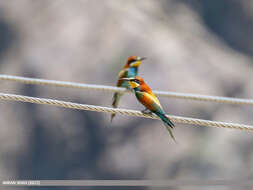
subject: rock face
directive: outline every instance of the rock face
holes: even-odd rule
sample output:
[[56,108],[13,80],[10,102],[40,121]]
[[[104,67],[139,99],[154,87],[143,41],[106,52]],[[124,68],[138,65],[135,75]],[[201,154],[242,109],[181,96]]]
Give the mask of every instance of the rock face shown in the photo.
[[[115,85],[117,74],[130,54],[149,57],[140,67],[140,74],[152,89],[246,98],[253,98],[253,88],[252,75],[253,71],[252,56],[252,17],[253,7],[251,1],[224,1],[220,4],[212,3],[207,4],[194,1],[157,1],[153,0],[143,1],[109,1],[87,0],[65,1],[59,0],[51,1],[14,0],[0,2],[0,73],[95,84]],[[197,179],[251,177],[253,156],[252,151],[252,134],[235,130],[196,128],[178,124],[174,132],[179,144],[174,144],[160,122],[141,118],[117,116],[112,125],[109,121],[109,114],[68,110],[60,108],[19,103],[1,102],[0,111],[1,116],[0,139],[0,178],[7,179],[156,179]],[[164,108],[169,114],[239,123],[252,124],[253,108],[248,106],[235,106],[160,98]],[[110,106],[112,93],[108,93],[26,85],[1,82],[1,92],[7,92],[42,97],[47,97],[90,104]],[[133,95],[124,95],[120,103],[120,107],[138,109],[142,109]],[[238,16],[234,22],[234,13]]]

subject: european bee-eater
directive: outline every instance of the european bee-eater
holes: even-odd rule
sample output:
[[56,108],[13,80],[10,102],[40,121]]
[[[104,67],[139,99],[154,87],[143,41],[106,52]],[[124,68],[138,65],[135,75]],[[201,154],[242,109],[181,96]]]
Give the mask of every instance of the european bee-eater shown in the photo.
[[[121,71],[119,72],[118,76],[117,87],[120,87],[131,88],[128,82],[129,81],[125,81],[119,79],[125,78],[129,78],[137,76],[138,72],[138,68],[141,63],[142,59],[143,60],[147,58],[136,56],[130,56],[127,61],[125,65]],[[122,93],[114,93],[112,105],[115,108],[117,108],[119,103],[120,98],[122,95]],[[115,114],[112,114],[111,117],[111,122],[115,116]]]
[[162,120],[174,141],[175,141],[174,135],[173,134],[171,130],[174,126],[174,125],[166,115],[158,99],[153,93],[151,89],[149,87],[144,81],[141,77],[135,76],[137,77],[127,78],[123,78],[120,80],[127,81],[128,81],[132,89],[133,88],[135,92],[135,94],[140,103],[144,105],[146,109],[143,111],[141,112],[146,113],[147,113],[146,110],[150,110],[151,111],[150,114],[154,113],[155,114]]

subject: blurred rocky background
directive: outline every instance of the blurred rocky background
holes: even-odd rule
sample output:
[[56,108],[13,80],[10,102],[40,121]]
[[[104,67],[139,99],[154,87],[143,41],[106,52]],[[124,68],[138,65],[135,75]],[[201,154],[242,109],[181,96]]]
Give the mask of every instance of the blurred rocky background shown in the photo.
[[[0,73],[21,76],[106,85],[116,85],[117,74],[124,64],[128,56],[135,55],[148,57],[140,67],[139,73],[153,89],[160,90],[246,98],[253,98],[253,37],[253,1],[221,0],[204,1],[190,0],[127,0],[109,0],[105,1],[93,0],[0,0]],[[0,179],[30,179],[34,180],[59,179],[175,179],[179,180],[244,179],[253,178],[253,134],[245,131],[199,127],[178,124],[174,131],[178,144],[174,143],[160,121],[118,115],[111,124],[109,114],[65,109],[50,106],[0,101]],[[249,106],[225,105],[213,103],[197,102],[164,98],[159,98],[168,114],[253,125],[253,108]],[[1,92],[12,93],[38,97],[51,98],[89,104],[107,106],[111,105],[112,93],[40,86],[26,85],[0,81]],[[133,95],[124,95],[119,107],[142,110],[142,106],[138,103]],[[214,189],[238,189],[238,187],[218,186]],[[201,186],[190,189],[212,189],[212,187]],[[174,187],[170,189],[183,189],[183,187]],[[245,186],[245,190],[253,188]]]

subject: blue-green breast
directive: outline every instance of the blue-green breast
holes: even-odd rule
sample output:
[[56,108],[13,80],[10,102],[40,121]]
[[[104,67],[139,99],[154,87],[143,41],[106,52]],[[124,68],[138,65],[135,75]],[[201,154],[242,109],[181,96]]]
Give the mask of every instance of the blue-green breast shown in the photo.
[[[134,77],[138,75],[138,68],[136,67],[131,67],[128,69],[127,76],[125,77],[130,78]],[[128,82],[129,81],[125,81],[120,85],[123,87],[131,88],[130,87],[130,86]]]
[[127,73],[128,76],[126,77],[130,77],[128,78],[133,77],[134,77],[138,75],[138,68],[136,67],[130,67],[128,71],[128,75]]

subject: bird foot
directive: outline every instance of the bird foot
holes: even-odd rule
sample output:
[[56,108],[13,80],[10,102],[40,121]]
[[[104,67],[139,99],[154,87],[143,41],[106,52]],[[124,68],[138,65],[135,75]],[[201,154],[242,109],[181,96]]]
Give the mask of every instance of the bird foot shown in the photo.
[[131,92],[135,92],[133,91],[135,90],[130,87],[126,87],[127,90]]
[[144,114],[147,114],[152,115],[152,112],[147,109],[140,111]]

